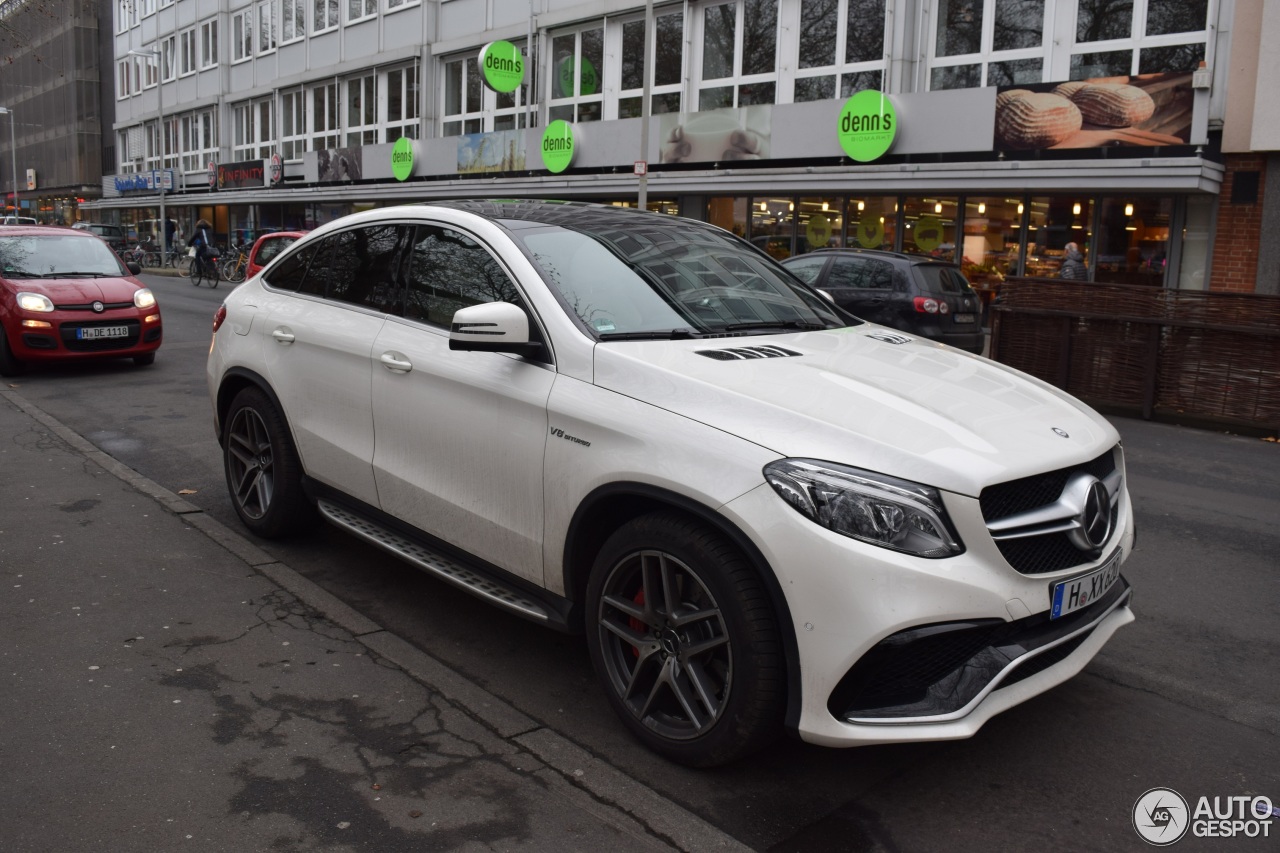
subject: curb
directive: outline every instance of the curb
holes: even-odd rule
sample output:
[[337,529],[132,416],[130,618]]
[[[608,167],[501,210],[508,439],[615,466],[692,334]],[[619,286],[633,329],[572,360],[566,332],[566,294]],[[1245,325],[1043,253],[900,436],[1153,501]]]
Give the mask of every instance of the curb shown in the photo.
[[682,851],[720,850],[749,852],[750,848],[651,788],[633,779],[564,736],[542,724],[433,657],[385,629],[187,501],[110,456],[12,389],[0,387],[0,397],[41,424],[81,455],[147,497],[245,562],[250,567],[353,635],[355,640],[417,681],[437,689],[453,703],[515,747],[530,753],[561,778],[559,782],[588,795],[614,824],[639,823],[642,833]]

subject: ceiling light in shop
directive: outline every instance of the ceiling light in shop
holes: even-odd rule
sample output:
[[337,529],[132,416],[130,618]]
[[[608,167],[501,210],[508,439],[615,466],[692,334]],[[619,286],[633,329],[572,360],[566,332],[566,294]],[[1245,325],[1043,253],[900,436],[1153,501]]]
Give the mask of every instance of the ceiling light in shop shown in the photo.
[[1130,203],[1125,205],[1124,213],[1126,217],[1132,217],[1134,212],[1134,208],[1132,203]]
[[982,215],[986,213],[986,206],[984,202],[980,202],[977,207],[978,214]]
[[937,202],[934,207],[934,211],[939,214],[942,213],[943,207],[941,202]]
[[1024,205],[1021,203],[1019,203],[1017,209],[1017,213],[1021,216],[1024,212]]
[[829,204],[827,201],[823,201],[822,204],[822,211],[826,213],[829,209]]
[[760,208],[762,212],[768,212],[768,207],[767,202],[763,201],[760,204]]
[[865,204],[862,200],[858,201],[857,206],[858,211],[863,211],[865,208]]
[[1081,211],[1081,204],[1077,202],[1073,206],[1073,215],[1080,215]]
[[790,202],[789,205],[789,211],[794,211],[795,207],[794,202]]

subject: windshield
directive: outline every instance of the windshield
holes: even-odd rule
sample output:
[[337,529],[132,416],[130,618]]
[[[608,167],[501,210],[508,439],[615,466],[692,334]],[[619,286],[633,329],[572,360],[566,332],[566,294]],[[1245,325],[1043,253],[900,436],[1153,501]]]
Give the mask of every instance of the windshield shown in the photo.
[[120,276],[124,274],[118,259],[105,243],[96,238],[70,232],[63,235],[40,235],[0,236],[0,273],[6,277],[28,277],[51,278],[80,275],[95,276]]
[[805,289],[765,259],[731,236],[706,228],[656,228],[620,230],[589,234],[560,227],[549,226],[516,232],[546,280],[583,323],[603,338],[654,333],[712,334],[736,331],[782,331],[840,327],[848,324],[817,295]]

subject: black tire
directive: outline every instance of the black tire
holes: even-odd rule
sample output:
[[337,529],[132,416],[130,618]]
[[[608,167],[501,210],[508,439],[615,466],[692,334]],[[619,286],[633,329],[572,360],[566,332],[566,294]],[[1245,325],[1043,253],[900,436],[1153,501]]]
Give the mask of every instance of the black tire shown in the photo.
[[[748,560],[725,537],[695,519],[672,512],[660,512],[636,518],[616,531],[597,554],[587,592],[587,639],[593,666],[612,706],[632,733],[649,748],[680,764],[705,768],[733,761],[765,746],[781,731],[785,708],[786,677],[780,630],[767,590]],[[678,601],[669,605],[666,590],[678,590]]]
[[14,377],[22,375],[26,368],[25,362],[15,356],[8,342],[7,336],[3,329],[0,329],[0,377]]
[[214,259],[206,264],[205,276],[204,281],[209,285],[211,289],[216,289],[222,277],[219,270],[219,263]]
[[141,355],[134,356],[133,361],[136,366],[148,366],[154,364],[156,357],[155,351]]
[[243,523],[254,533],[265,538],[279,538],[305,529],[314,518],[314,511],[302,488],[303,470],[285,419],[261,389],[250,387],[239,391],[228,410],[224,423],[223,446],[224,470],[233,506]]

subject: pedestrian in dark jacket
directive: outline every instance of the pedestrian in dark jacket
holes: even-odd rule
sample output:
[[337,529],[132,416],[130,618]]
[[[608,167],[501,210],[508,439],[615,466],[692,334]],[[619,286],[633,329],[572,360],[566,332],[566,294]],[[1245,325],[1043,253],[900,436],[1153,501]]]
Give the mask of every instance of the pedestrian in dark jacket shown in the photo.
[[1076,242],[1071,242],[1065,245],[1065,255],[1058,274],[1061,279],[1079,280],[1088,280],[1087,266]]

